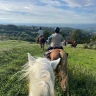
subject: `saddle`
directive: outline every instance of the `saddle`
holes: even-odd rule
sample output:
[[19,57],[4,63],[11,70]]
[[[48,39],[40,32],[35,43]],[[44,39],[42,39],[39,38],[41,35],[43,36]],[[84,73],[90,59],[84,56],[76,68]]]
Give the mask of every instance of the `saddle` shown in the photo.
[[50,54],[53,50],[54,49],[50,50],[47,50],[49,51],[45,52],[44,56],[47,58],[50,58]]
[[55,47],[51,49],[46,52],[45,52],[44,56],[49,59],[50,59],[50,53],[55,49],[61,49],[61,47]]

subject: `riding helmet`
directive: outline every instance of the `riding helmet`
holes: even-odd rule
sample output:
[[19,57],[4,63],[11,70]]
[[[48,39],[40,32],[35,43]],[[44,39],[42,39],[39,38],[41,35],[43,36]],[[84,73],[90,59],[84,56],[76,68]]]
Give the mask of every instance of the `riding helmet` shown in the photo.
[[57,33],[59,33],[60,29],[61,28],[57,27],[53,30]]

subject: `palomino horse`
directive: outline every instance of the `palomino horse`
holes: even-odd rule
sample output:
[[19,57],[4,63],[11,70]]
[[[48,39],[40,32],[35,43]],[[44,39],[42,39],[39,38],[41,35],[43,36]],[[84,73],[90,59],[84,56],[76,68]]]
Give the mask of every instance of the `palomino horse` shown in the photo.
[[29,96],[55,96],[54,89],[54,84],[55,78],[54,74],[53,69],[55,70],[57,66],[60,61],[60,58],[56,60],[52,61],[51,61],[46,58],[40,58],[40,57],[36,59],[33,57],[28,53],[28,63],[24,65],[24,69],[21,71],[24,72],[23,76],[20,78],[23,78],[27,76],[29,83]]
[[[69,89],[68,88],[68,79],[67,66],[67,57],[68,55],[64,50],[60,49],[52,49],[54,50],[50,53],[50,57],[49,55],[51,61],[55,60],[59,58],[61,58],[61,60],[57,67],[56,68],[55,73],[56,71],[57,76],[62,77],[61,78],[61,87],[64,92],[64,96],[67,96],[68,94]],[[60,69],[60,73],[59,71]],[[58,78],[59,77],[57,77],[57,78]]]
[[40,36],[39,39],[39,43],[41,47],[41,49],[42,47],[44,51],[44,45],[46,41],[45,40],[43,36]]

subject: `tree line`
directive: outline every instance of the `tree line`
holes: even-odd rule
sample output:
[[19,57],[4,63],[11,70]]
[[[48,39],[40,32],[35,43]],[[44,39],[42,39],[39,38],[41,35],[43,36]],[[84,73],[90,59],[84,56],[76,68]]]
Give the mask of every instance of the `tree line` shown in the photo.
[[[22,40],[26,41],[35,42],[38,35],[38,33],[37,33],[39,29],[40,26],[19,26],[11,24],[7,25],[0,25],[0,40]],[[94,34],[88,31],[83,30],[79,29],[77,29],[66,27],[60,27],[61,31],[60,29],[60,32],[63,36],[64,39],[68,41],[76,41],[78,43],[90,43],[88,42],[92,41],[96,40],[96,33],[94,33]],[[44,36],[46,40],[47,40],[49,36],[53,33],[54,33],[54,27],[47,27],[41,26],[44,31]]]

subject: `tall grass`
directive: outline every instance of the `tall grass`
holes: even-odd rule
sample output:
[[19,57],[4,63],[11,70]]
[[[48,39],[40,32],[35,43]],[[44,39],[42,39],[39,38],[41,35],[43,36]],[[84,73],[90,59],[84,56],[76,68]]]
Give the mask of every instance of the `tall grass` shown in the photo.
[[[26,79],[24,79],[20,81],[19,78],[20,74],[16,74],[17,72],[21,70],[23,65],[27,62],[27,53],[29,52],[31,55],[36,57],[39,56],[43,57],[45,55],[43,55],[45,51],[41,50],[39,45],[27,42],[21,41],[22,42],[16,41],[0,41],[0,96],[28,96],[28,83]],[[95,50],[85,49],[77,47],[78,48],[71,48],[69,45],[65,47],[64,46],[64,50],[69,53],[68,58],[68,69],[69,81],[69,85],[70,91],[72,96],[96,96],[96,62],[96,52]],[[63,96],[63,93],[60,87],[59,82],[56,82],[55,86],[56,96]],[[47,46],[46,47],[47,49]]]
[[96,86],[95,86],[96,84],[96,62],[95,64],[96,60],[96,51],[94,50],[83,49],[77,48],[71,48],[71,51],[70,48],[69,48],[65,50],[69,53],[68,61],[69,67],[69,82],[70,88],[72,95],[73,96],[96,96],[96,90],[95,92]]

